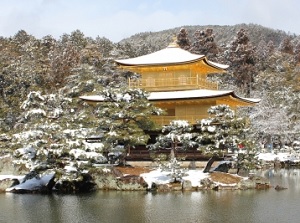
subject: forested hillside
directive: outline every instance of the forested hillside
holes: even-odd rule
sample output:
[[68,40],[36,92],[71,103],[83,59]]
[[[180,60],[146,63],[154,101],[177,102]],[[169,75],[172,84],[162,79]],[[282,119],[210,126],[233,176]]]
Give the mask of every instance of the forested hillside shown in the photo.
[[121,41],[119,43],[129,42],[133,46],[138,47],[143,42],[147,42],[147,45],[151,46],[158,49],[161,48],[166,47],[174,36],[179,32],[180,28],[184,28],[188,31],[190,39],[194,41],[194,33],[198,30],[205,30],[208,28],[213,29],[215,36],[215,42],[220,46],[228,45],[233,39],[237,32],[241,29],[246,29],[248,33],[250,38],[254,45],[258,45],[262,38],[267,42],[273,41],[274,45],[278,47],[282,41],[284,39],[288,37],[294,38],[298,37],[297,36],[285,33],[286,32],[280,30],[276,30],[258,25],[254,24],[239,24],[232,26],[221,26],[217,25],[203,26],[189,26],[179,27],[171,29],[158,32],[151,32],[139,33],[132,36]]
[[[261,103],[255,107],[240,111],[249,116],[253,126],[253,133],[259,142],[279,147],[288,144],[296,143],[300,136],[299,112],[300,106],[299,86],[300,74],[300,40],[299,36],[288,34],[282,31],[251,24],[242,24],[233,26],[185,26],[159,32],[138,33],[117,43],[112,42],[104,37],[91,38],[86,36],[79,30],[63,35],[58,39],[48,36],[38,39],[22,30],[11,37],[0,37],[0,141],[7,142],[12,140],[11,135],[33,129],[39,129],[52,132],[44,136],[41,132],[41,138],[46,137],[42,143],[48,143],[49,138],[61,143],[63,133],[66,129],[87,128],[93,128],[98,125],[89,108],[78,97],[85,94],[95,94],[103,88],[126,86],[126,76],[135,74],[121,72],[115,68],[114,59],[133,57],[143,55],[166,47],[176,35],[181,47],[194,53],[207,55],[209,60],[231,65],[227,73],[209,76],[219,83],[220,89],[234,89],[240,96],[262,98]],[[7,145],[2,144],[1,149],[7,149]],[[54,128],[54,124],[61,127]],[[49,127],[44,128],[47,123]],[[17,148],[17,145],[10,144]]]

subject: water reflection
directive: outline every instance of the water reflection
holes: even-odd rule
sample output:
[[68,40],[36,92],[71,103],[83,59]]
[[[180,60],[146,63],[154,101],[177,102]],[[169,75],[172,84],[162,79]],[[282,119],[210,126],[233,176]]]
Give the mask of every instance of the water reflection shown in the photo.
[[276,184],[287,187],[291,188],[294,190],[299,191],[300,189],[300,170],[298,169],[293,168],[289,169],[269,169],[260,171],[259,173],[265,177],[270,179],[271,183],[273,183],[274,186],[276,186]]
[[32,195],[0,194],[0,203],[1,207],[0,222],[23,222],[27,223],[44,222],[60,222],[64,223],[75,222],[98,222],[109,223],[120,222],[124,223],[141,222],[203,222],[207,223],[224,222],[229,222],[233,223],[238,222],[261,222],[265,223],[272,222],[298,222],[300,218],[300,212],[298,208],[299,201],[300,173],[299,169],[293,169],[287,170],[283,169],[275,170],[271,169],[257,172],[261,175],[270,179],[272,185],[279,185],[288,187],[288,190],[277,191],[273,188],[266,190],[259,191],[255,190],[237,191],[236,190],[187,192],[161,193],[101,191],[96,193],[81,195]]

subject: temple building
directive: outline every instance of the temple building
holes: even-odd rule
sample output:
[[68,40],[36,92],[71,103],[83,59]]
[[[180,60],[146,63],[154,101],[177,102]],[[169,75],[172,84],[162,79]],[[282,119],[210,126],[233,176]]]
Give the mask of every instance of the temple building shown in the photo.
[[[228,66],[210,61],[203,55],[194,54],[182,49],[174,41],[166,48],[150,54],[134,58],[115,60],[116,64],[125,71],[130,71],[141,75],[139,79],[129,79],[128,84],[130,88],[141,88],[150,93],[149,100],[157,107],[163,108],[166,112],[166,115],[153,117],[156,123],[162,125],[168,125],[173,120],[186,120],[193,124],[198,120],[208,117],[208,109],[212,106],[226,104],[235,109],[240,106],[252,106],[261,100],[240,97],[230,90],[218,90],[218,84],[207,80],[207,74],[216,74],[226,72]],[[92,102],[100,102],[101,98],[94,96],[82,96],[81,99]]]

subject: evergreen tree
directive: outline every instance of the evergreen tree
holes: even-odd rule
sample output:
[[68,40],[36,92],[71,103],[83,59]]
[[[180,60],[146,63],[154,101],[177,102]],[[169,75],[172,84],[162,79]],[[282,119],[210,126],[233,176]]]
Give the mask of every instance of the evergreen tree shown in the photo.
[[211,59],[212,58],[216,57],[217,54],[219,50],[215,42],[214,43],[214,38],[213,29],[209,29],[209,28],[204,31],[196,30],[196,32],[194,34],[194,41],[190,49],[191,52],[197,54],[204,55]]
[[294,48],[293,50],[293,46],[291,42],[291,38],[289,37],[285,37],[287,38],[284,38],[280,44],[279,49],[282,53],[284,53],[293,54]]
[[177,43],[180,47],[181,48],[185,50],[189,50],[190,46],[190,42],[188,36],[188,34],[186,30],[187,29],[181,28],[178,34],[177,35]]
[[295,47],[294,50],[294,57],[295,63],[299,65],[300,61],[300,42],[298,42]]
[[234,153],[234,150],[238,150],[242,148],[248,149],[243,151],[252,151],[253,148],[249,139],[245,137],[249,129],[249,125],[245,118],[241,118],[236,116],[234,111],[227,105],[218,105],[216,106],[212,106],[207,112],[212,116],[202,120],[197,123],[200,125],[200,133],[196,140],[199,144],[200,149],[204,152],[213,155],[211,159],[208,163],[204,171],[204,172],[208,172],[210,168],[213,163],[219,156],[225,154],[230,148]]
[[188,121],[182,120],[173,120],[175,121],[171,121],[169,125],[163,127],[162,130],[162,134],[157,137],[156,142],[156,143],[150,146],[150,149],[170,149],[170,160],[173,160],[175,157],[176,151],[181,149],[185,150],[186,149],[191,148],[196,146],[196,142],[194,141],[195,135],[195,133],[192,133],[193,128],[194,127],[187,122]]
[[270,54],[274,53],[275,48],[274,43],[274,42],[270,40],[267,44],[268,53]]
[[114,44],[108,39],[104,37],[98,37],[100,36],[96,37],[95,41],[98,46],[99,46],[99,50],[102,55],[102,57],[105,57],[106,58],[110,56],[110,52],[113,50]]
[[117,88],[119,89],[108,88],[99,93],[104,98],[104,102],[100,104],[97,110],[99,121],[99,130],[103,135],[103,142],[108,146],[108,150],[111,150],[120,145],[124,145],[124,151],[130,154],[130,148],[139,145],[146,145],[150,136],[145,133],[145,130],[152,130],[156,127],[154,122],[150,118],[151,115],[159,115],[163,113],[163,110],[155,107],[148,101],[148,93],[140,89]]
[[226,59],[231,62],[230,67],[231,71],[232,71],[236,81],[236,83],[243,91],[247,96],[250,96],[251,89],[254,81],[254,78],[257,74],[256,63],[257,61],[255,47],[251,43],[246,31],[247,30],[241,29],[237,34],[234,41],[231,43],[230,48],[226,53]]

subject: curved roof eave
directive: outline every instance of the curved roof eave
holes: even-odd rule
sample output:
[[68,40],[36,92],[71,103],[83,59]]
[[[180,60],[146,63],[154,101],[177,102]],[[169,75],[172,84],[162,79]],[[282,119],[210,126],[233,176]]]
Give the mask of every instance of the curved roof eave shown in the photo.
[[209,60],[205,57],[204,60],[207,64],[218,69],[223,69],[224,70],[228,68],[230,66],[228,65],[222,64],[214,62],[213,62]]
[[160,92],[151,92],[149,97],[149,101],[170,100],[192,99],[216,98],[227,96],[231,96],[235,99],[240,100],[246,103],[250,104],[254,104],[258,103],[262,99],[258,99],[246,98],[240,97],[234,93],[234,91],[207,90],[203,89],[199,89],[197,90],[178,91]]
[[262,99],[256,98],[247,98],[241,97],[235,94],[235,92],[233,92],[234,97],[241,100],[246,102],[249,103],[255,104],[260,102],[261,100]]
[[[240,97],[234,93],[234,91],[207,90],[203,89],[200,89],[196,90],[175,91],[157,92],[150,92],[150,94],[148,98],[149,101],[160,101],[190,99],[198,99],[213,98],[217,98],[226,96],[230,96],[236,99],[249,104],[254,104],[259,103],[261,99],[250,98],[246,98]],[[92,102],[103,102],[104,100],[103,96],[97,95],[91,95],[89,96],[80,96],[79,98],[85,101]]]
[[116,63],[121,66],[139,66],[139,67],[152,65],[151,66],[171,65],[184,64],[196,62],[202,60],[204,60],[206,64],[215,68],[220,69],[226,69],[230,66],[217,63],[207,60],[205,56],[203,55],[199,55],[191,53],[178,47],[167,47],[167,48],[145,55],[133,58],[125,59],[115,60]]

